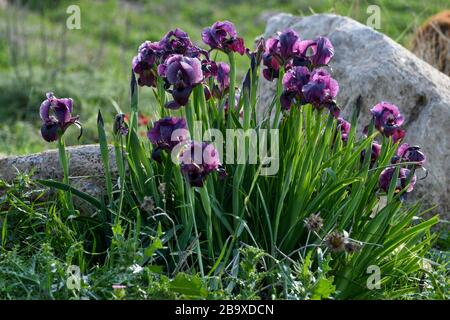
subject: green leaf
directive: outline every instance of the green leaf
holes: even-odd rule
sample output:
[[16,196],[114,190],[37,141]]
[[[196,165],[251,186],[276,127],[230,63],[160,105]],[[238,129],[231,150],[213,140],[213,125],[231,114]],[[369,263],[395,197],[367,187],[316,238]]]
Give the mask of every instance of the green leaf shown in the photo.
[[52,180],[47,180],[37,179],[38,183],[47,187],[53,188],[67,192],[68,191],[89,203],[99,210],[103,210],[103,206],[101,202],[88,194],[83,192],[68,185],[63,183]]
[[329,298],[331,294],[332,294],[336,291],[336,287],[333,284],[333,277],[328,278],[322,277],[321,277],[313,291],[311,299],[314,300],[318,300],[325,299]]
[[152,257],[155,252],[160,249],[164,249],[164,246],[162,242],[161,237],[163,235],[161,227],[161,223],[158,224],[157,237],[154,238],[152,242],[144,251],[145,256],[150,257]]
[[206,298],[208,294],[207,288],[202,282],[200,277],[196,275],[197,276],[191,276],[184,273],[178,273],[175,278],[175,279],[171,281],[170,286],[170,290],[183,295],[187,297],[194,298]]
[[103,118],[99,109],[98,113],[97,122],[98,135],[101,155],[103,167],[105,178],[107,192],[110,205],[112,205],[113,201],[113,194],[112,180],[110,171],[109,160],[109,150],[105,131]]

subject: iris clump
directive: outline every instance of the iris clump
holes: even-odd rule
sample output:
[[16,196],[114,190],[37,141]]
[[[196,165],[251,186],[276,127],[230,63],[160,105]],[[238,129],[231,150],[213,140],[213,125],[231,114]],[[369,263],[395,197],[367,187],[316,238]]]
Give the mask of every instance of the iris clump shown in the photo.
[[[411,276],[423,255],[421,240],[435,221],[414,223],[410,221],[419,209],[402,207],[402,201],[414,188],[417,181],[415,170],[424,167],[426,157],[420,148],[404,142],[403,118],[398,107],[383,101],[371,109],[372,121],[363,137],[357,137],[358,112],[354,112],[351,123],[343,117],[338,103],[339,83],[332,76],[331,62],[335,53],[331,40],[320,36],[312,40],[302,39],[296,31],[289,29],[278,33],[272,38],[259,40],[254,51],[247,49],[230,21],[220,21],[204,29],[201,36],[206,48],[198,47],[182,29],[168,31],[159,41],[145,41],[132,61],[131,110],[129,122],[122,113],[116,116],[113,129],[115,154],[119,175],[117,182],[110,175],[105,174],[109,202],[93,199],[80,191],[75,194],[88,200],[97,210],[91,219],[103,227],[100,233],[89,231],[101,247],[94,254],[109,252],[114,259],[114,248],[123,243],[127,247],[137,247],[139,251],[130,263],[149,267],[145,276],[155,273],[178,277],[181,269],[195,278],[195,288],[187,290],[207,299],[210,280],[214,276],[214,288],[231,288],[231,296],[246,294],[231,275],[266,267],[263,277],[254,283],[262,283],[274,298],[299,298],[297,280],[279,284],[272,281],[282,274],[292,279],[301,279],[295,272],[316,269],[308,278],[319,281],[310,285],[313,289],[327,287],[327,299],[331,294],[343,298],[364,297],[373,293],[366,291],[367,266],[380,265],[383,284],[398,289],[397,274]],[[78,117],[72,117],[72,100],[49,95],[41,110],[46,140],[54,141],[53,126],[58,139],[71,124],[78,124]],[[276,80],[276,91],[269,110],[260,110],[259,81]],[[154,92],[156,104],[142,116],[139,109],[138,86]],[[105,173],[109,172],[109,151],[102,121],[98,121],[100,144]],[[245,55],[249,63],[245,73],[236,73],[236,54]],[[242,139],[237,133],[253,131],[260,140]],[[256,163],[250,160],[255,145],[259,152]],[[276,173],[261,173],[276,163]],[[265,262],[256,267],[256,256],[260,256]],[[168,283],[192,283],[183,278]],[[129,233],[133,239],[133,246],[125,242]],[[385,195],[388,203],[384,206],[379,197]],[[245,297],[260,299],[259,292]],[[64,185],[70,184],[66,170]],[[243,253],[250,244],[257,247]],[[246,74],[239,82],[236,74]],[[212,56],[214,49],[223,53]],[[258,134],[271,132],[270,137]],[[229,61],[219,61],[224,55]]]

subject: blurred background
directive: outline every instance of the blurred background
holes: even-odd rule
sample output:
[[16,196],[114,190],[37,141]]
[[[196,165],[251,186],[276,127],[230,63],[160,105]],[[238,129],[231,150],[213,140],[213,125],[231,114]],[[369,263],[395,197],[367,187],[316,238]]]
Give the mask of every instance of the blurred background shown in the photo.
[[[381,10],[381,31],[409,49],[415,31],[428,17],[450,6],[450,0],[345,0],[341,1],[325,0],[215,0],[140,0],[88,0],[77,1],[69,0],[0,0],[0,155],[29,153],[55,147],[42,141],[40,134],[39,106],[47,91],[53,91],[57,97],[72,97],[75,102],[75,114],[79,114],[84,125],[83,144],[96,142],[96,113],[100,108],[109,124],[117,109],[127,112],[131,61],[141,43],[146,40],[159,40],[168,30],[178,27],[188,32],[193,40],[200,44],[201,29],[218,20],[229,20],[234,22],[240,36],[244,38],[247,46],[251,48],[255,37],[263,33],[266,21],[271,15],[281,12],[303,15],[326,12],[349,16],[365,24],[370,14],[366,12],[369,5],[378,5]],[[76,5],[80,7],[81,29],[68,30],[66,20],[71,15],[66,12],[69,5]],[[140,108],[151,120],[151,89],[140,90]],[[76,144],[77,130],[70,128],[68,144]],[[243,72],[246,61],[243,57],[239,62],[238,68]]]

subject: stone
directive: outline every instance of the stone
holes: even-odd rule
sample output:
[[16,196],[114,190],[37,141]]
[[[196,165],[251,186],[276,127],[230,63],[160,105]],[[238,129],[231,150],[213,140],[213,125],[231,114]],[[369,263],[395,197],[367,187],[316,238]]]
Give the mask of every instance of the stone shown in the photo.
[[[342,116],[349,118],[355,108],[360,108],[359,131],[370,122],[369,108],[381,101],[388,101],[398,106],[405,117],[406,142],[415,145],[420,145],[427,156],[428,178],[418,181],[410,199],[419,200],[426,206],[437,204],[440,216],[448,218],[450,205],[449,188],[450,159],[448,138],[450,131],[450,78],[437,70],[388,37],[349,18],[330,14],[321,14],[304,17],[293,16],[288,14],[279,14],[269,19],[265,32],[265,38],[272,36],[277,32],[289,28],[296,30],[302,39],[310,39],[319,36],[327,36],[334,45],[335,55],[331,63],[334,78],[339,81],[340,89],[337,99],[338,103],[343,109]],[[263,79],[260,88],[260,102],[261,114],[266,110],[275,92],[275,82],[271,83]]]
[[[71,185],[76,188],[97,198],[101,198],[105,193],[105,183],[103,171],[103,164],[101,158],[99,145],[81,145],[83,146],[69,147],[66,149],[69,155],[70,161],[69,172]],[[58,150],[50,150],[45,152],[21,156],[0,157],[0,179],[10,182],[14,180],[18,172],[30,174],[31,179],[53,179],[61,181],[63,177],[63,172],[59,162]],[[109,147],[109,162],[112,179],[116,180],[118,176],[118,172],[115,160],[114,151],[114,147]],[[87,204],[74,196],[74,201],[77,208],[86,213],[93,210]]]

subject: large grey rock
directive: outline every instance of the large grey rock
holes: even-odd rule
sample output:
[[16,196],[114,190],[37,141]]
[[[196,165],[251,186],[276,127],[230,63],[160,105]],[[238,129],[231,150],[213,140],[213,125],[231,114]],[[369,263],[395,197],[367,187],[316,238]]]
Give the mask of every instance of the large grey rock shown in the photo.
[[[355,107],[361,108],[361,116],[359,120],[360,129],[370,121],[369,109],[381,100],[392,102],[400,108],[406,119],[405,126],[407,133],[405,141],[422,147],[428,158],[427,168],[429,172],[427,179],[419,181],[413,197],[421,200],[428,204],[438,204],[441,215],[448,217],[450,205],[449,192],[450,159],[448,138],[450,131],[450,78],[423,61],[388,37],[347,17],[325,14],[302,17],[298,17],[286,14],[280,14],[269,19],[265,33],[266,38],[289,27],[297,31],[303,39],[325,36],[329,37],[335,48],[335,56],[331,64],[333,76],[340,83],[340,92],[337,99],[339,104],[343,107],[343,117],[349,117]],[[263,80],[260,92],[260,100],[262,108],[267,107],[265,103],[270,102],[274,92],[274,83]]]
[[[66,148],[70,158],[69,172],[71,185],[78,189],[95,197],[98,198],[105,194],[105,185],[103,165],[101,159],[100,150],[98,145],[85,145]],[[26,173],[30,173],[33,179],[51,179],[62,180],[63,172],[59,162],[58,150],[50,150],[41,153],[19,156],[0,157],[0,179],[10,182],[14,180],[18,172]],[[109,157],[110,171],[113,179],[117,179],[118,173],[115,160],[114,149],[110,146]],[[90,210],[83,202],[77,201],[78,207],[85,212]]]

